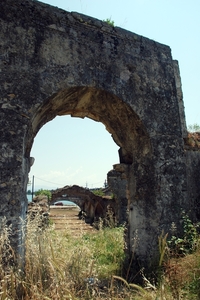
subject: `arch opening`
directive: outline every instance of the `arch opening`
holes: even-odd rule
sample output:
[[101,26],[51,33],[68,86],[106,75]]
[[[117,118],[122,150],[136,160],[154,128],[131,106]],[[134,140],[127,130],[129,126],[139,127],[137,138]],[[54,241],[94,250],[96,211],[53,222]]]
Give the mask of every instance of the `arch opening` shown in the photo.
[[31,179],[34,175],[35,181],[35,189],[46,188],[55,189],[74,184],[84,187],[92,188],[103,187],[106,183],[106,174],[111,169],[114,164],[119,162],[118,147],[109,134],[102,123],[96,122],[88,118],[81,119],[74,117],[67,116],[59,116],[44,125],[37,134],[30,154],[36,159],[29,175]]
[[48,98],[34,113],[32,121],[32,133],[28,135],[30,138],[27,144],[26,152],[29,156],[32,145],[33,139],[39,130],[44,124],[58,116],[70,115],[74,117],[84,118],[87,117],[95,121],[103,123],[115,142],[120,147],[119,154],[119,163],[132,164],[135,158],[146,156],[151,150],[148,134],[143,124],[131,107],[124,103],[121,99],[114,95],[105,91],[90,87],[75,87],[62,90]]
[[141,225],[137,223],[139,221],[132,216],[132,211],[129,212],[129,208],[135,206],[137,211],[137,205],[134,199],[139,199],[141,208],[144,212],[147,201],[151,202],[149,198],[153,199],[153,193],[149,196],[150,187],[152,183],[150,179],[152,170],[151,162],[152,150],[149,136],[145,127],[142,121],[134,111],[131,106],[123,101],[115,95],[102,90],[91,87],[75,87],[61,90],[57,93],[52,95],[47,99],[34,111],[32,119],[32,128],[28,135],[29,139],[27,143],[26,152],[29,156],[34,138],[43,125],[52,120],[57,116],[62,116],[71,115],[72,117],[87,118],[103,123],[115,142],[119,147],[119,164],[114,165],[114,169],[108,173],[108,183],[111,187],[116,199],[116,206],[118,223],[130,223],[131,218],[132,229]]

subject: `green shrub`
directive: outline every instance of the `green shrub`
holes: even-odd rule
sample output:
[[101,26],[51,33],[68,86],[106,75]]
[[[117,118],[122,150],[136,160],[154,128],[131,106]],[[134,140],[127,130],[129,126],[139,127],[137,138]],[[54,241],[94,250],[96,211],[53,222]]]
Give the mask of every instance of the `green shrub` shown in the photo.
[[48,200],[50,200],[52,195],[51,192],[52,191],[41,189],[39,189],[39,190],[35,192],[35,196],[42,195],[44,195],[48,197]]
[[104,193],[102,189],[98,189],[91,191],[94,192],[92,193],[98,196],[102,196],[100,197],[104,196]]
[[115,27],[114,26],[114,22],[115,21],[111,20],[111,18],[106,18],[108,19],[102,20],[111,26]]
[[184,250],[180,256],[174,257],[166,257],[166,245],[167,234],[162,233],[159,239],[160,261],[159,263],[161,280],[157,286],[144,277],[144,286],[142,287],[128,282],[121,277],[121,268],[125,258],[124,243],[124,227],[119,227],[105,228],[101,229],[95,233],[88,233],[75,238],[68,229],[60,231],[55,231],[53,225],[44,230],[38,229],[37,218],[33,220],[28,218],[25,229],[27,233],[26,242],[26,257],[24,273],[17,269],[8,263],[4,269],[5,256],[7,252],[10,263],[15,257],[9,241],[9,236],[12,229],[6,225],[6,219],[1,223],[0,240],[0,300],[11,299],[55,299],[90,300],[111,299],[115,300],[124,299],[144,300],[165,299],[200,299],[200,250],[198,246],[199,237],[196,232],[196,228],[191,222],[187,215],[183,212],[182,218],[183,220],[184,236],[180,242],[178,237],[170,242],[178,248],[178,252]]
[[168,242],[169,247],[175,255],[183,255],[191,253],[196,249],[198,239],[198,235],[197,230],[195,226],[192,222],[189,217],[185,212],[186,211],[182,211],[182,221],[183,231],[183,235],[182,237],[178,237],[175,235],[174,234]]

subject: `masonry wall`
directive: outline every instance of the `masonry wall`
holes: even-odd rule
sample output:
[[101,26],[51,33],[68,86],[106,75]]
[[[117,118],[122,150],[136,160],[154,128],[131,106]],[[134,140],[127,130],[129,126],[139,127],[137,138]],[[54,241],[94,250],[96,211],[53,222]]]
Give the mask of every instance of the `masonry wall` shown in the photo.
[[[103,123],[119,147],[119,163],[124,167],[126,180],[123,184],[124,198],[119,190],[119,217],[128,221],[130,248],[136,232],[141,238],[136,249],[137,257],[147,266],[157,250],[157,238],[162,230],[169,232],[172,221],[180,219],[180,208],[187,206],[187,168],[184,150],[185,123],[179,70],[171,55],[171,49],[167,46],[117,27],[113,27],[99,20],[76,13],[70,13],[44,4],[37,1],[5,0],[0,2],[0,71],[0,167],[1,171],[0,184],[0,214],[7,217],[8,224],[12,224],[14,229],[12,240],[19,253],[23,258],[23,249],[19,217],[24,220],[26,216],[27,203],[25,191],[31,163],[30,152],[35,136],[42,126],[58,115],[70,115],[76,117],[87,117]],[[128,212],[129,218],[122,216]],[[122,204],[123,198],[127,205]]]
[[193,222],[200,222],[200,183],[199,185],[200,179],[200,151],[195,151],[186,149],[186,153],[187,173],[187,178],[188,198],[188,208],[187,212],[188,214],[191,218]]

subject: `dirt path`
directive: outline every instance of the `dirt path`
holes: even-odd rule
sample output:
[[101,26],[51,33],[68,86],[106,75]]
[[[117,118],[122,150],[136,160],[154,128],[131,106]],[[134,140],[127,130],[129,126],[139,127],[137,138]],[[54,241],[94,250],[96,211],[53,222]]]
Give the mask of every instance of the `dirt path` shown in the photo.
[[66,230],[70,232],[74,236],[79,236],[86,233],[92,232],[96,232],[96,229],[90,225],[85,223],[84,220],[80,220],[78,216],[80,209],[76,207],[64,206],[51,206],[50,209],[50,219],[55,225],[55,230]]

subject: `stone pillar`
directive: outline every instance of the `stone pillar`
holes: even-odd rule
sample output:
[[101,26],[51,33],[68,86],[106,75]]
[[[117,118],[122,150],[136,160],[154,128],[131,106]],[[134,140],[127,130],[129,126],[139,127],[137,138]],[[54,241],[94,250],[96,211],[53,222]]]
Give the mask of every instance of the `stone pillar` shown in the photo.
[[12,234],[10,238],[11,244],[13,248],[18,265],[24,264],[24,235],[23,227],[26,216],[27,208],[27,203],[26,190],[28,178],[29,164],[29,159],[24,157],[24,139],[27,126],[21,122],[16,113],[12,111],[6,110],[4,115],[3,110],[1,111],[0,126],[0,174],[0,222],[2,227],[4,217],[6,220],[6,224],[12,228]]
[[117,215],[116,217],[119,224],[128,224],[128,165],[124,164],[117,164],[113,166],[114,169],[108,172],[107,177],[107,181],[109,186],[110,186],[113,193],[114,194],[117,208],[116,211],[117,211]]
[[[125,225],[125,232],[124,234],[126,246],[125,253],[126,251],[126,259],[129,260],[130,240],[129,235],[130,237],[130,232],[129,227],[130,227],[128,218],[129,202],[128,180],[129,166],[129,165],[122,163],[120,164],[116,164],[113,166],[113,170],[109,171],[107,175],[107,179],[108,185],[113,193],[114,194],[115,202],[116,208],[115,206],[116,219],[117,223],[121,225]],[[124,265],[128,264],[126,261]]]

